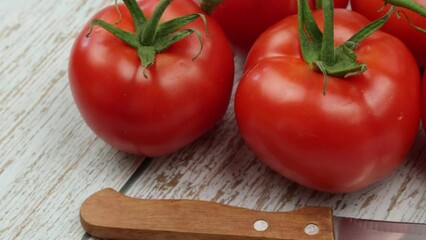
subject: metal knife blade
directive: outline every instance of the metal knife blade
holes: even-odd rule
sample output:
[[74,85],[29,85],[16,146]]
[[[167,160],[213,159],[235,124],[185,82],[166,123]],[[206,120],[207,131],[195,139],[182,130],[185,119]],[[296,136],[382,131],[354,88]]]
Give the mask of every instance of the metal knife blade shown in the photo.
[[128,197],[111,189],[105,189],[93,194],[82,203],[80,211],[80,218],[82,226],[90,235],[104,239],[115,239],[170,240],[426,240],[426,225],[405,223],[387,222],[334,217],[330,208],[320,207],[307,207],[289,212],[265,212],[230,206],[206,201],[190,200],[154,200],[140,199]]
[[334,223],[335,235],[337,240],[426,240],[426,224],[409,223],[393,222],[369,220],[340,217],[334,217]]

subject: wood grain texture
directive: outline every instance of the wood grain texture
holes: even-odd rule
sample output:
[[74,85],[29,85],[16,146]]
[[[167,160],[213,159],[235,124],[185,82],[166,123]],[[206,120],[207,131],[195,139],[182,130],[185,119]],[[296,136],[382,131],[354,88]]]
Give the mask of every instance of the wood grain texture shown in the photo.
[[[180,240],[310,240],[334,240],[332,209],[320,207],[308,207],[289,212],[267,212],[229,206],[208,201],[186,200],[152,200],[132,198],[123,195],[111,189],[104,189],[94,194],[85,200],[81,208],[80,215],[83,227],[91,235],[107,239],[152,240],[163,240],[167,239]],[[320,229],[314,234],[305,234],[305,228],[311,224]],[[261,229],[254,224],[259,221],[263,221],[268,225]]]
[[23,1],[3,0],[0,4],[0,55],[0,200],[0,239],[80,239],[84,232],[79,223],[78,212],[81,203],[87,196],[101,188],[110,186],[120,188],[137,168],[141,162],[141,158],[117,152],[94,136],[82,120],[74,104],[68,84],[68,59],[73,41],[78,32],[96,10],[112,2],[108,1],[55,1],[37,0]]
[[[73,102],[68,84],[67,65],[72,42],[81,28],[98,9],[114,2],[109,0],[82,1],[68,0],[60,1],[34,0],[23,1],[1,0],[0,5],[0,197],[0,239],[80,239],[84,232],[80,224],[78,215],[80,204],[91,194],[105,187],[121,188],[142,162],[141,158],[116,151],[97,138],[83,122]],[[287,180],[262,165],[245,145],[238,133],[231,104],[224,119],[206,134],[189,146],[170,156],[154,159],[141,177],[128,186],[128,195],[141,198],[192,199],[212,200],[216,202],[258,210],[271,211],[289,211],[309,205],[332,207],[336,215],[385,220],[415,222],[426,222],[426,198],[424,187],[426,176],[426,136],[420,131],[415,145],[403,165],[391,176],[383,181],[357,193],[332,195],[309,190]],[[236,56],[237,67],[236,80],[240,75],[244,57]]]

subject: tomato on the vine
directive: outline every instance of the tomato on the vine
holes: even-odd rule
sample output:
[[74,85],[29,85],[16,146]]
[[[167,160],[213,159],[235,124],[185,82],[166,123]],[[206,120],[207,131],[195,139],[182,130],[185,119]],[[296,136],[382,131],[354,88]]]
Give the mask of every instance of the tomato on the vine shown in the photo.
[[[410,26],[410,22],[414,25],[426,29],[426,18],[408,9],[399,8],[400,12],[400,18],[398,18],[396,14],[390,18],[388,22],[384,25],[383,30],[397,37],[405,43],[415,57],[419,66],[426,67],[426,34],[417,30],[412,26]],[[353,10],[362,14],[371,20],[375,20],[381,16],[383,11],[378,11],[383,8],[384,2],[383,0],[351,0],[351,5]],[[426,7],[426,0],[412,0],[414,1]],[[389,9],[389,5],[388,7],[384,9]]]
[[[248,50],[254,42],[258,36],[270,26],[282,19],[286,17],[297,13],[297,0],[224,0],[212,12],[211,16],[215,18],[218,22],[230,40],[236,47],[244,50]],[[348,4],[348,0],[334,0],[335,6],[339,8],[346,8]],[[314,0],[310,0],[311,7],[315,7]]]
[[[327,192],[350,192],[364,188],[387,176],[397,168],[410,149],[416,136],[420,120],[420,80],[419,71],[413,56],[403,43],[393,36],[380,31],[375,32],[360,43],[355,49],[358,61],[367,64],[367,70],[360,74],[345,78],[329,76],[324,97],[324,74],[315,71],[303,60],[300,48],[297,16],[290,16],[271,27],[259,37],[248,55],[244,73],[236,91],[235,102],[236,119],[243,138],[259,159],[274,170],[286,177],[305,186]],[[370,21],[357,13],[344,9],[336,9],[334,24],[336,46],[346,41]],[[314,16],[320,28],[323,29],[323,11],[315,11]]]
[[[171,1],[161,16],[156,34],[151,38],[140,25],[146,26],[158,5],[168,1],[153,0],[139,1],[125,0],[126,5],[118,4],[121,20],[115,6],[109,6],[99,11],[94,17],[113,24],[119,21],[115,26],[120,35],[126,37],[130,45],[99,26],[94,26],[90,37],[85,36],[90,30],[89,24],[82,29],[72,49],[69,66],[69,78],[71,90],[77,106],[89,127],[102,139],[117,149],[139,155],[154,156],[167,154],[177,150],[188,144],[205,132],[221,119],[228,106],[233,85],[234,70],[233,57],[229,42],[213,18],[206,16],[208,29],[202,19],[199,7],[191,0]],[[191,16],[184,20],[192,19],[190,23],[172,33],[166,34],[170,29],[176,28],[176,22],[165,22],[187,15]],[[132,7],[138,18],[139,27],[135,24],[128,6]],[[172,44],[166,50],[164,45],[169,39]],[[131,33],[147,35],[131,35],[122,33],[123,30]],[[153,45],[145,46],[143,40]],[[150,23],[155,26],[155,20]],[[98,20],[97,25],[103,24]]]

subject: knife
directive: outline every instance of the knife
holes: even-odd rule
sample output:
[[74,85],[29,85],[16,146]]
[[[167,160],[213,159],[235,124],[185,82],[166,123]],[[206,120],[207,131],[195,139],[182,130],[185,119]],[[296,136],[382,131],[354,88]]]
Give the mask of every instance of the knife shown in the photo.
[[103,239],[178,240],[426,240],[426,224],[389,222],[357,219],[333,216],[331,208],[323,207],[306,207],[288,212],[269,212],[246,209],[207,201],[193,200],[153,200],[132,198],[124,195],[110,188],[95,193],[87,198],[82,204],[80,210],[80,219],[82,226],[89,235]]

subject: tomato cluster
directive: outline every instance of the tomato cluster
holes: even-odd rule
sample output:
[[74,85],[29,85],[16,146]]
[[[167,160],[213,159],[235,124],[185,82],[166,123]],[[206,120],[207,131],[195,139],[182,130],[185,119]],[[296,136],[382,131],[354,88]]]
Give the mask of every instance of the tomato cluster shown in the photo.
[[[237,0],[223,0],[210,15],[203,14],[199,6],[201,0],[124,0],[125,5],[117,5],[121,16],[115,30],[102,21],[113,23],[118,21],[117,7],[111,6],[100,10],[83,29],[77,38],[71,53],[69,69],[70,85],[77,107],[88,126],[102,139],[119,150],[146,156],[158,156],[171,153],[187,145],[205,132],[220,120],[228,107],[233,87],[234,69],[232,49],[249,49],[243,73],[237,87],[234,104],[236,120],[241,134],[250,148],[262,162],[287,178],[311,188],[328,192],[350,192],[364,188],[386,177],[398,167],[409,151],[417,134],[421,115],[426,126],[426,84],[421,85],[420,69],[425,65],[426,34],[411,33],[412,27],[406,22],[398,21],[391,17],[385,28],[390,34],[380,31],[375,32],[352,48],[360,67],[359,72],[335,75],[325,70],[321,61],[308,64],[300,42],[300,26],[297,11],[298,1],[268,0],[257,1]],[[352,52],[346,41],[370,22],[384,13],[376,13],[384,0],[352,0],[352,10],[347,9],[348,0],[335,0],[334,21],[334,44]],[[312,15],[318,25],[318,30],[323,32],[325,16],[323,10],[315,10]],[[426,27],[425,19],[407,11],[410,20],[421,27]],[[150,25],[158,27],[151,38],[144,35],[144,27]],[[184,27],[176,24],[175,18],[188,22]],[[161,16],[157,5],[167,6]],[[149,21],[152,16],[157,16],[160,23]],[[426,7],[426,0],[417,0],[422,4]],[[309,1],[311,8],[315,8],[314,1]],[[146,56],[154,61],[147,63]],[[163,44],[167,40],[172,44]]]

